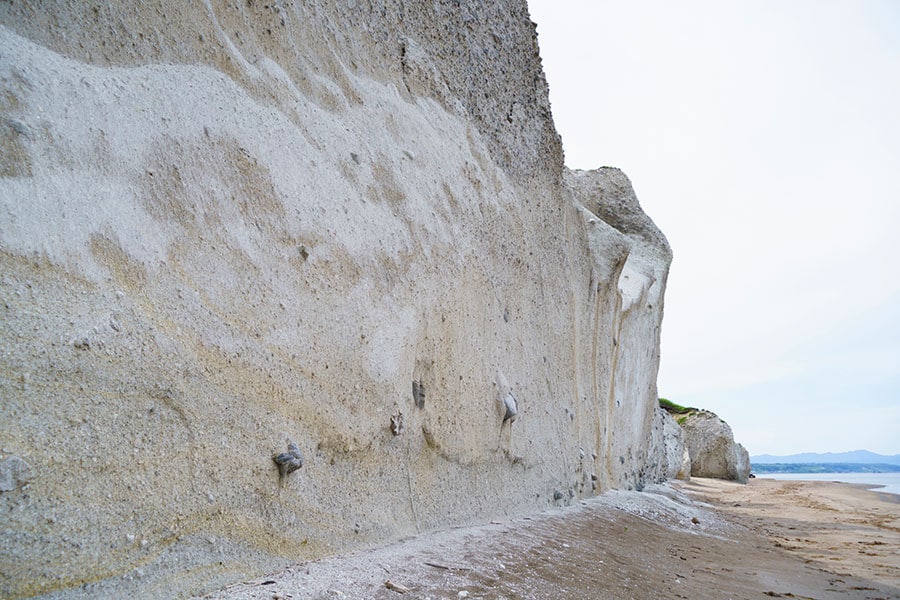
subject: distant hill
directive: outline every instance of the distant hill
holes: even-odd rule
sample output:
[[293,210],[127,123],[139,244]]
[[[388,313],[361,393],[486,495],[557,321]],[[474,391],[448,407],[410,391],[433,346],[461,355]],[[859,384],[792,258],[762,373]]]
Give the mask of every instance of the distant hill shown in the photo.
[[765,454],[751,457],[752,465],[775,464],[807,464],[811,463],[824,464],[841,463],[895,465],[900,465],[900,455],[882,455],[863,450],[850,451],[852,452],[834,453],[805,453],[782,456],[777,456]]
[[883,463],[875,464],[847,463],[765,463],[752,465],[753,472],[758,475],[780,473],[802,473],[806,474],[813,473],[900,473],[900,465]]

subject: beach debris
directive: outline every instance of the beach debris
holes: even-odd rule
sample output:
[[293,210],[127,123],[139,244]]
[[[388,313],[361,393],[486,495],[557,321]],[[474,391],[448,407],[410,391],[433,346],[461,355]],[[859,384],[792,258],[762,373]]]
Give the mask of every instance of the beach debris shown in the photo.
[[556,501],[560,500],[564,497],[563,496],[562,492],[558,490],[554,490],[553,495],[553,499]]
[[694,524],[698,524],[700,523],[699,519],[695,516],[691,518],[691,522]]
[[393,582],[387,579],[384,584],[386,588],[397,592],[402,594],[411,591],[408,587]]
[[297,444],[291,440],[288,440],[287,448],[288,452],[273,455],[273,459],[279,470],[279,474],[281,479],[302,467],[304,463],[304,459]]
[[472,569],[468,567],[458,566],[450,566],[428,561],[423,561],[423,564],[435,568],[445,570],[456,571],[463,572],[472,571]]

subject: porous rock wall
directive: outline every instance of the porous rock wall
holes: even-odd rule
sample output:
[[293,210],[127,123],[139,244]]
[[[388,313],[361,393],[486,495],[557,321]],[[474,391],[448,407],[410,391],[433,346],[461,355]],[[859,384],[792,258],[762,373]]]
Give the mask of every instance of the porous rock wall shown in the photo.
[[[524,1],[458,2],[105,2],[0,2],[0,459],[4,484],[0,494],[0,597],[88,597],[139,592],[141,597],[171,597],[197,592],[293,562],[392,540],[423,530],[537,511],[613,487],[637,487],[670,474],[655,386],[663,295],[670,254],[664,238],[640,210],[627,179],[617,169],[567,173],[552,120],[535,35]],[[272,458],[292,439],[306,458],[303,468],[281,479]],[[503,423],[507,391],[518,401],[516,420]]]

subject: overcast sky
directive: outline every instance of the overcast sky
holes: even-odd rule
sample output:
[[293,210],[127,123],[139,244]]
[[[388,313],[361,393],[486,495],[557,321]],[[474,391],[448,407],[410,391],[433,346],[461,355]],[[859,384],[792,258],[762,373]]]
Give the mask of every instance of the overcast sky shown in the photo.
[[621,167],[631,179],[643,207],[667,235],[675,255],[666,296],[659,392],[676,403],[708,408],[727,421],[751,454],[868,450],[900,454],[900,2],[892,0],[617,1],[529,0],[549,84],[554,118],[563,141],[568,167],[588,169],[606,165]]

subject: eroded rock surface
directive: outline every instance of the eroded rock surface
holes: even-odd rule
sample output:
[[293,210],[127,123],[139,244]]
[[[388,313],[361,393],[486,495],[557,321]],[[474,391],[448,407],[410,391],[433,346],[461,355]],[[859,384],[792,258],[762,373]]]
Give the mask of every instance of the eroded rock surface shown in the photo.
[[686,446],[690,454],[691,476],[733,480],[747,484],[751,468],[748,451],[740,444],[736,443],[730,426],[715,414],[704,409],[687,414],[681,424],[685,432]]
[[25,460],[17,456],[10,456],[0,461],[0,492],[10,492],[27,484],[31,477],[31,469]]
[[[72,2],[0,3],[0,449],[28,460],[30,480],[0,494],[0,597],[52,593],[68,598],[107,594],[170,597],[200,591],[294,562],[381,543],[420,531],[536,511],[610,488],[637,488],[671,474],[670,450],[656,405],[659,330],[670,252],[664,238],[641,211],[627,178],[615,169],[567,173],[552,120],[535,35],[524,0],[480,3],[246,2]],[[295,443],[304,465],[280,480],[276,457],[287,440]],[[498,407],[498,372],[515,398],[515,420]]]

